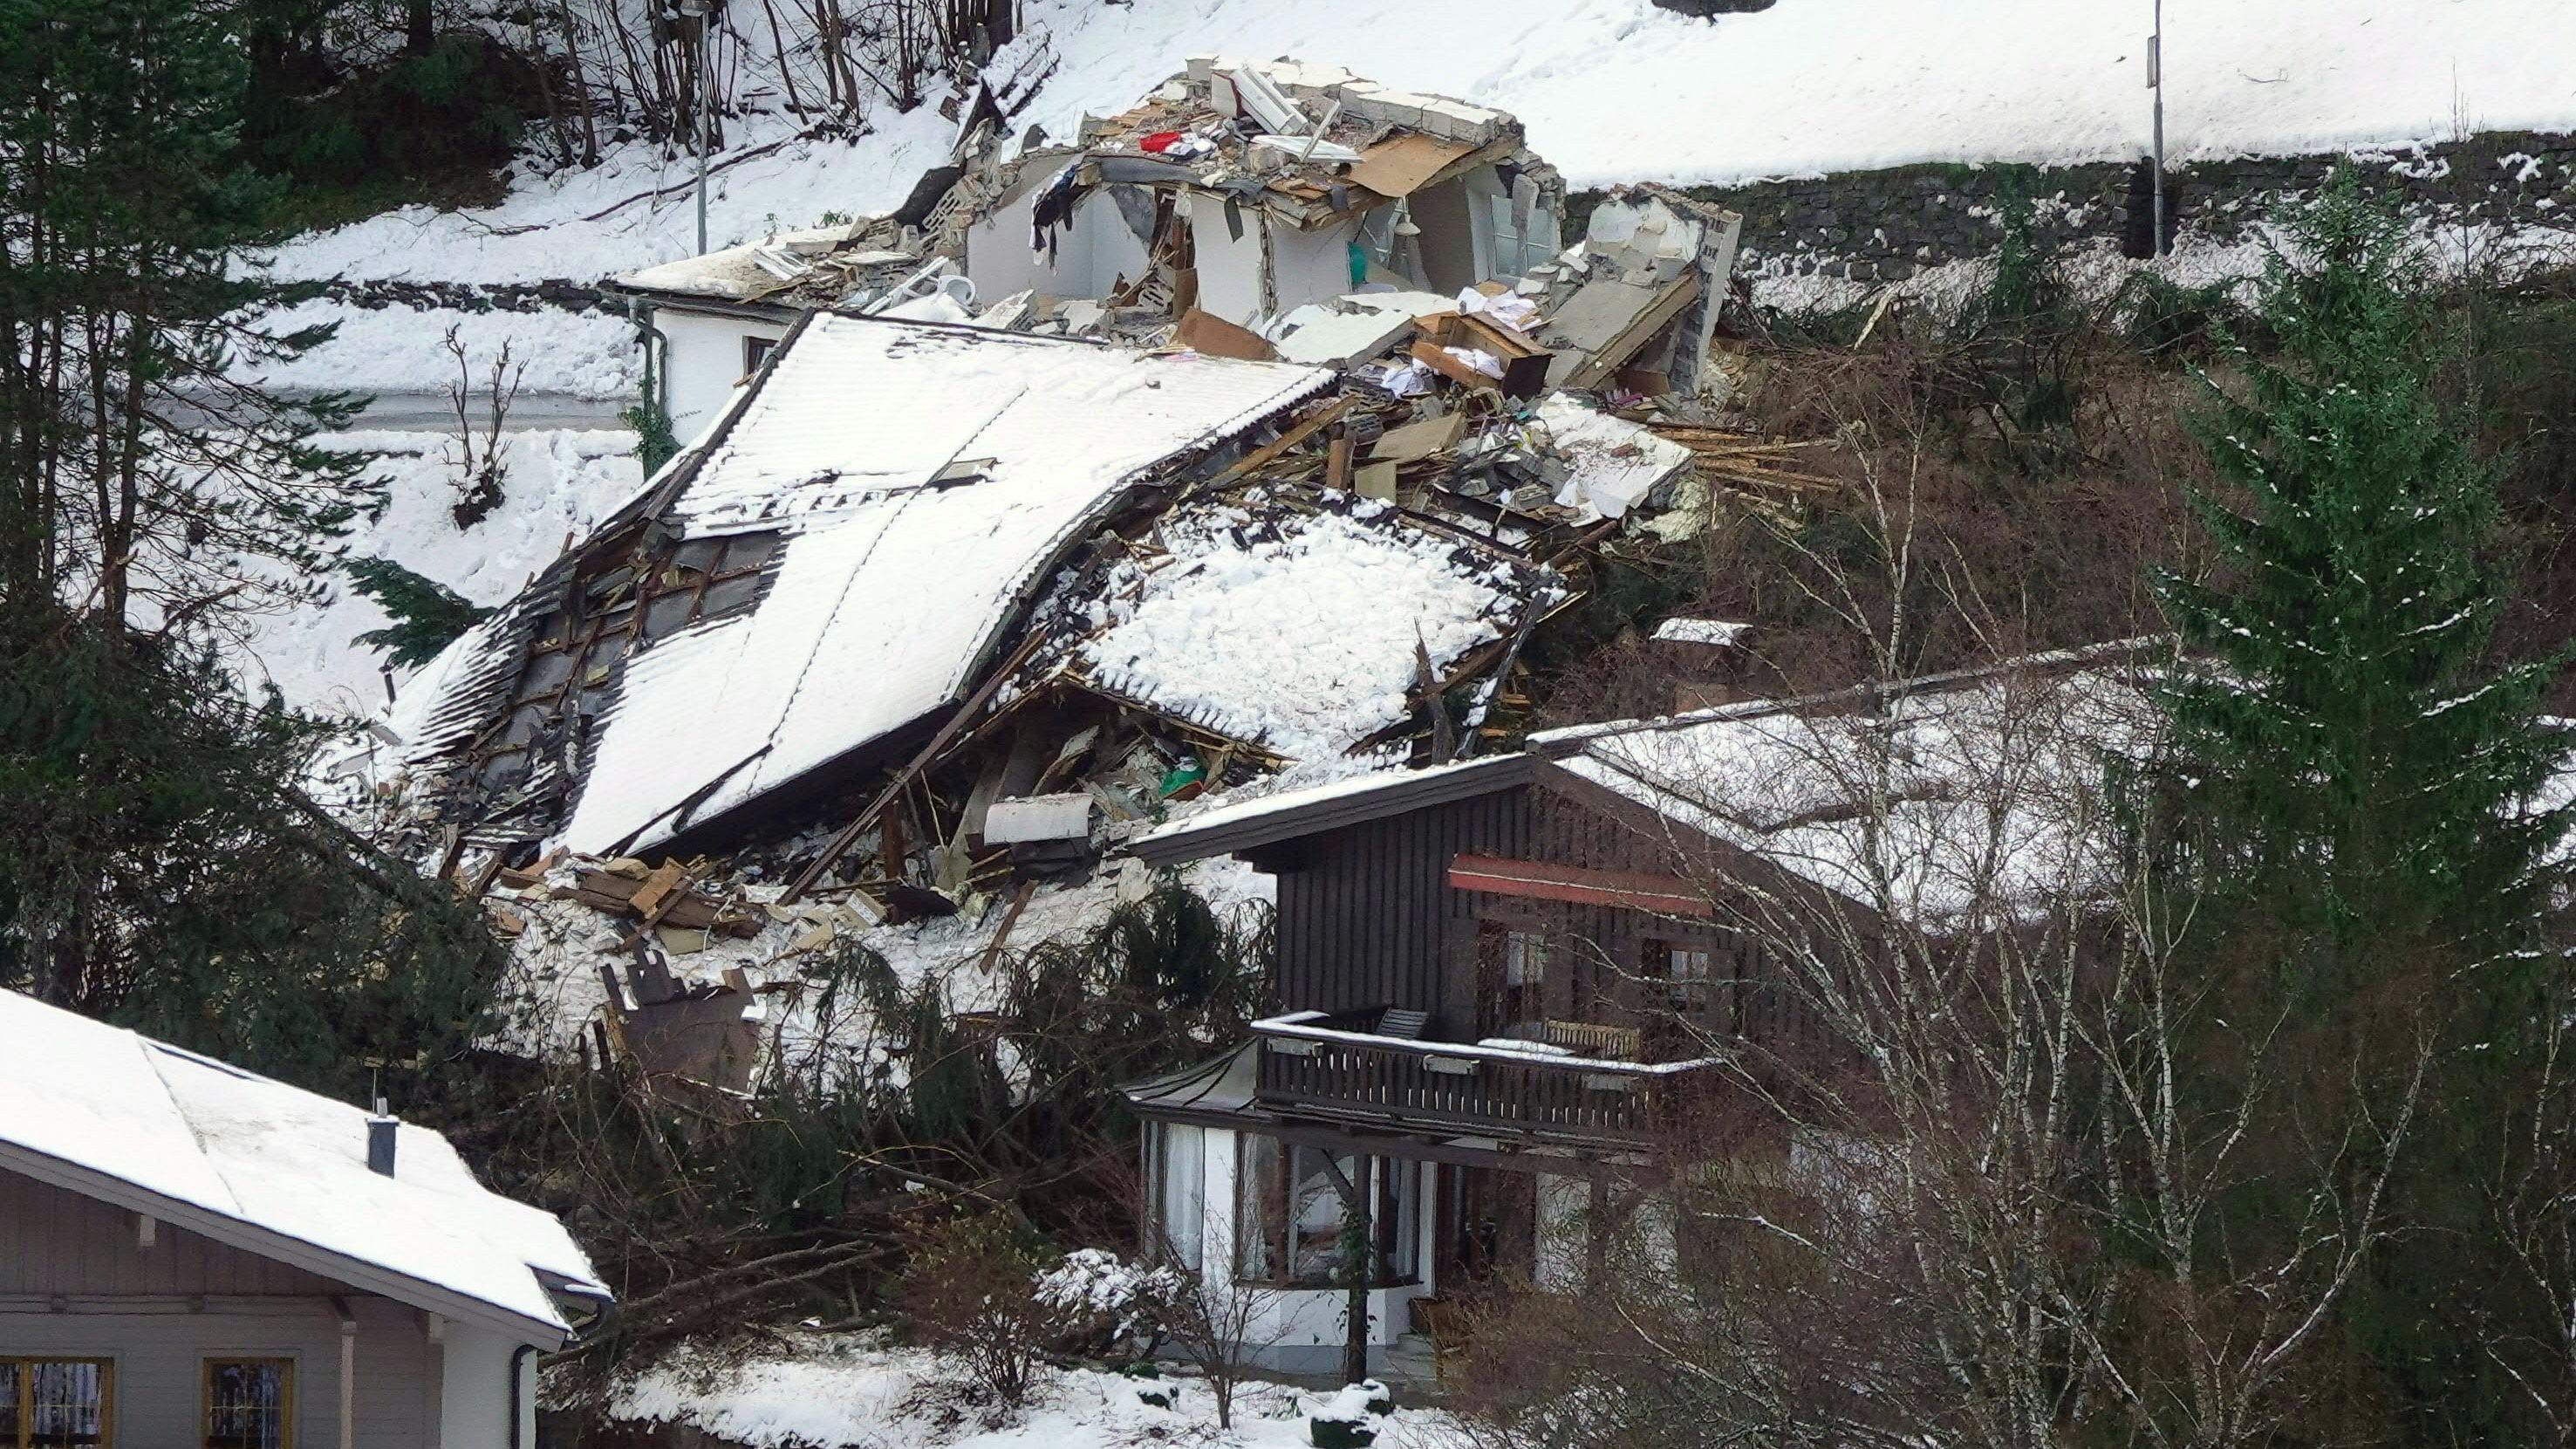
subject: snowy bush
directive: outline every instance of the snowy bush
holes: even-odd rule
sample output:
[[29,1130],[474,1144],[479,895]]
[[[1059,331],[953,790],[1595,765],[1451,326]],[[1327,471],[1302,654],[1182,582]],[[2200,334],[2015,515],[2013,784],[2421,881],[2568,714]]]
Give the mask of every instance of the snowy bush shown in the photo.
[[1058,1346],[1062,1351],[1095,1355],[1140,1355],[1148,1349],[1161,1308],[1186,1289],[1183,1277],[1173,1269],[1131,1263],[1104,1249],[1090,1248],[1075,1251],[1035,1280],[1032,1296],[1039,1306],[1059,1316]]

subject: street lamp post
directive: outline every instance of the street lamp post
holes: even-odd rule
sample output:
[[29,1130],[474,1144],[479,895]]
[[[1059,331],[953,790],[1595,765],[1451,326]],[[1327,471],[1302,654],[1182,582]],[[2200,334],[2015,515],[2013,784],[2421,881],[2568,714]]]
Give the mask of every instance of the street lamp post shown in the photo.
[[2163,255],[2166,251],[2166,211],[2164,113],[2161,60],[2162,27],[2161,22],[2162,0],[2153,0],[2153,26],[2148,48],[2148,82],[2152,92],[2153,158],[2153,223],[2151,255]]
[[708,160],[713,112],[709,67],[711,53],[710,28],[713,0],[676,0],[679,14],[695,20],[697,46],[696,85],[699,107],[696,141],[696,253],[701,255],[708,253]]

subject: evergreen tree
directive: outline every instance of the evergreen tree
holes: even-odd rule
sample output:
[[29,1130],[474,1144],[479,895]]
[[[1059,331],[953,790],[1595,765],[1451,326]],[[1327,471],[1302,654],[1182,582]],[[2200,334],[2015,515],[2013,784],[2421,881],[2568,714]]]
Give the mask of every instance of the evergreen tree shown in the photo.
[[[2211,907],[2201,966],[2222,1009],[2198,1051],[2203,1070],[2181,1090],[2217,1102],[2249,1071],[2275,1083],[2264,1120],[2248,1124],[2254,1161],[2312,1161],[2343,1180],[2342,1221],[2391,1231],[2345,1304],[2346,1345],[2371,1371],[2408,1440],[2502,1443],[2513,1390],[2495,1381],[2476,1334],[2496,1327],[2483,1287],[2511,1277],[2479,1183],[2506,1149],[2511,1109],[2560,959],[2541,948],[2569,807],[2545,803],[2567,749],[2537,713],[2552,665],[2493,661],[2489,636],[2512,582],[2491,551],[2499,516],[2494,474],[2435,385],[2447,352],[2424,261],[2396,219],[2363,200],[2347,175],[2289,222],[2257,288],[2264,350],[2233,343],[2201,434],[2221,485],[2192,499],[2217,555],[2211,574],[2156,580],[2168,616],[2194,659],[2163,688],[2173,755],[2166,776],[2191,858],[2185,887]],[[2227,1238],[2293,1231],[2301,1206],[2261,1186],[2257,1175],[2224,1208]],[[2398,1164],[2390,1193],[2370,1198],[2361,1187],[2384,1161]],[[2419,1102],[2419,1120],[2401,1132],[2406,1100]]]
[[[2531,946],[2548,881],[2547,855],[2569,826],[2567,810],[2533,807],[2566,751],[2536,715],[2550,666],[2488,662],[2489,635],[2511,581],[2488,550],[2497,521],[2495,477],[2436,394],[2441,329],[2401,223],[2364,200],[2345,175],[2295,218],[2266,261],[2258,313],[2273,345],[2261,356],[2240,343],[2229,350],[2236,375],[2198,429],[2224,487],[2192,498],[2220,563],[2209,577],[2160,576],[2158,595],[2187,648],[2214,667],[2181,672],[2165,692],[2178,754],[2194,777],[2193,808],[2211,822],[2207,880],[2285,912],[2285,925],[2322,931],[2346,960],[2407,943],[2488,962]],[[2341,991],[2356,983],[2318,980],[2316,988]]]
[[382,506],[382,492],[357,454],[312,446],[314,432],[349,417],[353,400],[337,394],[294,405],[267,397],[227,375],[236,354],[291,355],[327,339],[328,328],[272,337],[244,318],[259,306],[304,295],[263,282],[238,252],[272,189],[235,165],[238,110],[245,82],[240,9],[221,0],[0,0],[0,211],[9,239],[0,250],[0,595],[20,600],[70,598],[115,620],[146,628],[200,624],[211,609],[290,592],[270,580],[321,577],[328,546],[360,512]]
[[327,337],[320,329],[268,340],[240,321],[244,308],[291,299],[248,268],[239,249],[268,190],[234,166],[248,12],[227,0],[0,0],[0,637],[0,982],[291,1078],[352,1093],[365,1085],[369,1058],[409,1066],[460,1049],[486,1026],[498,956],[475,908],[345,829],[303,793],[322,731],[279,707],[244,700],[216,647],[235,612],[316,588],[349,521],[382,500],[355,453],[315,446],[315,430],[349,415],[348,398],[284,405],[227,376],[239,348],[288,355]]
[[392,1064],[395,1073],[457,1053],[492,1023],[498,951],[472,906],[351,833],[296,788],[325,729],[282,711],[243,701],[212,652],[117,629],[101,616],[55,610],[51,629],[14,628],[0,643],[0,987],[21,990],[277,1075],[353,1095],[366,1087],[372,1061]]
[[442,585],[389,559],[359,556],[344,565],[359,593],[379,604],[396,621],[388,627],[358,634],[353,642],[389,650],[388,664],[401,669],[425,664],[489,613]]

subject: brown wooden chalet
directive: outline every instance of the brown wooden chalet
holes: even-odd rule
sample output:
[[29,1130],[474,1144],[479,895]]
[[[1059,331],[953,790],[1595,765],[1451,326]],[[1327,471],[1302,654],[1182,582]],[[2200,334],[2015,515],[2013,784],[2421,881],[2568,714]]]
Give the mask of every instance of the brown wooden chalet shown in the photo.
[[1341,1338],[1336,1250],[1354,1184],[1364,1193],[1379,1277],[1371,1295],[1371,1343],[1387,1346],[1467,1285],[1489,1277],[1569,1285],[1585,1271],[1585,1216],[1652,1159],[1658,1141],[1740,1079],[1735,1042],[1773,1051],[1808,1031],[1787,993],[1767,980],[1754,943],[1721,927],[1706,866],[1716,842],[1539,752],[1380,776],[1220,811],[1140,840],[1134,852],[1157,867],[1228,853],[1275,877],[1278,1015],[1253,1024],[1252,1039],[1221,1060],[1126,1089],[1148,1127],[1149,1229],[1201,1272],[1268,1286],[1278,1303],[1258,1348],[1282,1367],[1315,1367]]
[[[1482,1279],[1576,1289],[1598,1266],[1599,1225],[1650,1211],[1658,1177],[1682,1158],[1770,1177],[1787,1147],[1752,1097],[1838,1063],[1814,1015],[1749,925],[1787,904],[1805,920],[1849,924],[1863,941],[1900,917],[1928,930],[2019,919],[2030,902],[2086,889],[2085,862],[2100,858],[2075,801],[2143,707],[2124,663],[2154,641],[2131,641],[1951,675],[1539,735],[1525,754],[1377,775],[1218,809],[1137,839],[1130,849],[1157,867],[1228,854],[1275,878],[1278,1011],[1223,1059],[1125,1089],[1147,1130],[1149,1229],[1203,1274],[1277,1289],[1274,1361],[1339,1342],[1342,1233],[1364,1225],[1374,1251],[1370,1341],[1393,1345],[1422,1298],[1440,1304]],[[1664,1249],[1693,1252],[1684,1222],[1668,1217]]]

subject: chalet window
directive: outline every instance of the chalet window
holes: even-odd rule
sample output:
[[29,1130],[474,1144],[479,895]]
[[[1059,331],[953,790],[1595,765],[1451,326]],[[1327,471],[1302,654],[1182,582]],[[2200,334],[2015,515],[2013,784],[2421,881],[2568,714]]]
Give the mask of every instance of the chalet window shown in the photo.
[[1536,1039],[1542,1035],[1547,1017],[1547,978],[1550,968],[1550,950],[1544,937],[1535,932],[1488,923],[1482,929],[1482,944],[1492,986],[1487,1017],[1493,1033]]
[[1418,1169],[1413,1164],[1342,1154],[1248,1134],[1240,1138],[1237,1210],[1237,1276],[1240,1281],[1315,1287],[1334,1286],[1345,1281],[1344,1229],[1348,1218],[1334,1168],[1361,1193],[1372,1194],[1372,1232],[1387,1281],[1409,1279],[1415,1271],[1415,1241],[1419,1236]]
[[0,1358],[0,1449],[36,1449],[41,1446],[105,1446],[111,1441],[113,1364],[103,1359]]
[[1184,1268],[1197,1271],[1201,1266],[1204,1207],[1205,1153],[1204,1128],[1164,1123],[1148,1130],[1151,1215],[1147,1250],[1158,1257],[1167,1256]]
[[205,1366],[205,1428],[203,1442],[207,1449],[292,1449],[293,1364],[281,1358],[208,1360]]
[[778,343],[776,339],[747,335],[742,338],[743,372],[745,376],[757,371]]
[[1696,1017],[1706,1017],[1716,998],[1715,952],[1704,944],[1657,942],[1650,945],[1649,965],[1659,971],[1666,1005],[1671,1010]]

